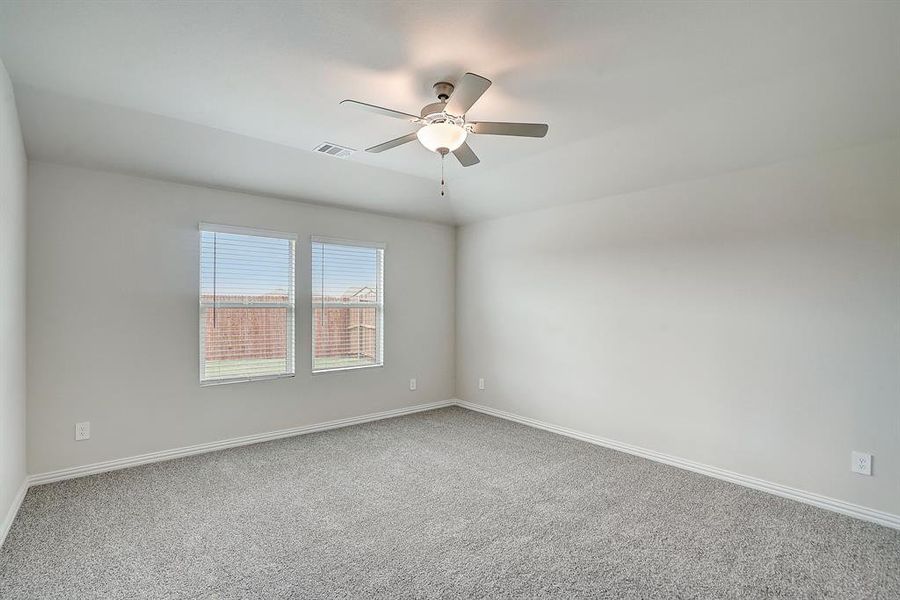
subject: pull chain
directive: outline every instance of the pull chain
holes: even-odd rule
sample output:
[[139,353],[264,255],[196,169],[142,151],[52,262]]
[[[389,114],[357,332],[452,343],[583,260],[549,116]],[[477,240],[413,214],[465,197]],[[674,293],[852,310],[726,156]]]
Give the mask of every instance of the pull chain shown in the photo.
[[442,153],[441,156],[441,196],[443,197],[445,194],[445,189],[444,168],[444,161],[447,153]]

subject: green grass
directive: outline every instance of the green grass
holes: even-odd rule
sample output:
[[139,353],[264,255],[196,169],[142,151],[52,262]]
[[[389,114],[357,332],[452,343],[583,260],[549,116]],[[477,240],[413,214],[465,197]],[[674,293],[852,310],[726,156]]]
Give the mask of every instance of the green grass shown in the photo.
[[[285,367],[285,361],[282,357],[272,359],[235,359],[206,361],[206,379],[226,379],[243,377],[275,375],[283,372]],[[322,370],[364,366],[369,366],[374,364],[373,358],[359,358],[355,357],[322,357],[315,360],[314,371]]]
[[321,357],[314,360],[314,370],[334,369],[361,366],[368,366],[374,364],[374,360],[367,357],[359,358],[355,357]]
[[206,361],[206,377],[214,379],[225,379],[239,377],[273,375],[282,373],[285,368],[285,358],[275,358],[273,359],[234,359]]

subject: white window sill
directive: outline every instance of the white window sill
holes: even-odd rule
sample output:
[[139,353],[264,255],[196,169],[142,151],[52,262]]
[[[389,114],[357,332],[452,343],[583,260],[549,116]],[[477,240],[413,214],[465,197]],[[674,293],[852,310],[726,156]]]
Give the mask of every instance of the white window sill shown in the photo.
[[252,377],[245,377],[224,379],[206,380],[201,380],[200,383],[201,387],[224,385],[238,383],[248,383],[262,381],[266,381],[278,379],[291,378],[295,377],[295,373],[290,373],[288,374],[282,374],[266,376]]
[[364,365],[331,368],[325,369],[312,370],[312,374],[315,375],[347,371],[355,371],[376,368],[383,368],[383,363],[378,364]]

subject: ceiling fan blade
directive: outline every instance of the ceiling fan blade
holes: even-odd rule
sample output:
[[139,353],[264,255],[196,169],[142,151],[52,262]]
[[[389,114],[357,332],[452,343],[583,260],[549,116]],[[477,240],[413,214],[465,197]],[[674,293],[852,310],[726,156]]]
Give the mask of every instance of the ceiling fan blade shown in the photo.
[[446,106],[446,112],[452,115],[458,116],[462,116],[468,111],[490,86],[492,82],[484,77],[471,73],[466,73],[461,79],[455,87]]
[[382,115],[417,123],[422,121],[420,117],[407,113],[353,100],[345,99],[339,104],[348,104],[355,107]]
[[500,135],[530,137],[543,137],[548,133],[548,124],[520,123],[494,122],[471,122],[467,124],[472,125],[472,132],[477,134]]
[[400,137],[366,149],[366,152],[379,153],[407,143],[417,139],[416,131],[401,137]]
[[464,142],[463,144],[453,151],[454,156],[458,159],[462,166],[466,167],[478,164],[480,160],[468,144]]

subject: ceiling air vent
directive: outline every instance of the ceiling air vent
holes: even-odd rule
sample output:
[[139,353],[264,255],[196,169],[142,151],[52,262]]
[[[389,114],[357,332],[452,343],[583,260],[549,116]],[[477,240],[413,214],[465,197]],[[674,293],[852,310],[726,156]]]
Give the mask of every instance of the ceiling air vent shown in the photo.
[[330,143],[323,143],[315,148],[315,151],[333,156],[339,158],[347,158],[352,155],[355,151],[354,149]]

